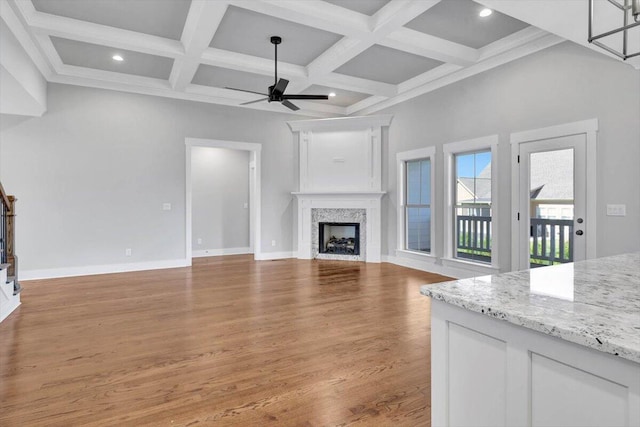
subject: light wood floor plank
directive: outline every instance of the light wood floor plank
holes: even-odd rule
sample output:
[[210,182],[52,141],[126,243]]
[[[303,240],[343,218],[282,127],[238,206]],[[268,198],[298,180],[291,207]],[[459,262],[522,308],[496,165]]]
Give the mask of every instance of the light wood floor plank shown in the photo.
[[387,264],[292,260],[254,262],[250,255],[194,259],[194,267],[175,269],[23,282],[23,305],[0,325],[0,426],[189,426],[196,425],[247,426],[323,426],[327,425],[430,426],[430,300],[419,295],[419,286],[449,278]]

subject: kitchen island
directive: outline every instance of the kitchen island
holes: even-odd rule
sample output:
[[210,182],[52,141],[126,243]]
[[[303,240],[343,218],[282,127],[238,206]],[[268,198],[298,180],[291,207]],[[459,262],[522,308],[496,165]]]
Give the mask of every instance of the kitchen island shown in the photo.
[[432,426],[640,426],[640,252],[573,263],[422,286],[421,293],[432,298],[431,318]]

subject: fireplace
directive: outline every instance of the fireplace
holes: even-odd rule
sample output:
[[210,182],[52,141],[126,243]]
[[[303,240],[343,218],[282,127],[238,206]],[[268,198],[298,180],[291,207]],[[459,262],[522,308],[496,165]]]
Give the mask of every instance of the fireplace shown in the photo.
[[319,238],[319,243],[318,252],[324,254],[347,255],[360,255],[360,223],[332,222],[319,222],[318,226]]

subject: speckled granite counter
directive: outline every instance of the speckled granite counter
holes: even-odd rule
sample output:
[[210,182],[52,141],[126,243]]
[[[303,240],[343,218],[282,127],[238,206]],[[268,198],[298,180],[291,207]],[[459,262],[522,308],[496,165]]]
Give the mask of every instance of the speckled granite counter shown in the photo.
[[420,293],[438,300],[543,333],[640,363],[640,252],[567,264],[522,271],[422,286]]

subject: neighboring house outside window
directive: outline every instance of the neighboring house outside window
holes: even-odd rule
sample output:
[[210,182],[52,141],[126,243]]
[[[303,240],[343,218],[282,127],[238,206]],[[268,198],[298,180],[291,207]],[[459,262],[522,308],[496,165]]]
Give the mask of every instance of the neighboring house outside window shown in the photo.
[[444,213],[445,241],[443,265],[454,267],[463,267],[483,273],[494,273],[498,268],[497,186],[497,156],[498,136],[494,135],[476,139],[449,143],[443,145],[446,189]]
[[455,174],[456,183],[454,200],[455,200],[454,220],[455,232],[455,244],[454,249],[455,257],[467,260],[490,263],[491,259],[492,236],[491,207],[492,203],[491,184],[491,151],[485,150],[475,152],[454,154]]

